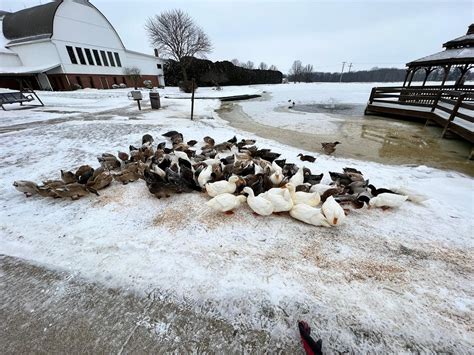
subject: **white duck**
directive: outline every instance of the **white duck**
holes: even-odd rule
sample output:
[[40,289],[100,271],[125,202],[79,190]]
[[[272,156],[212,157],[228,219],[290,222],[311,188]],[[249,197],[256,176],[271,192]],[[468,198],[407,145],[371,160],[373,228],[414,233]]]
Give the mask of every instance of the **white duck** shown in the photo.
[[254,192],[250,187],[246,187],[242,190],[248,194],[247,201],[247,203],[252,210],[257,214],[259,215],[266,216],[271,215],[273,212],[273,206],[271,202],[260,195],[256,196],[255,197]]
[[277,164],[276,164],[274,160],[272,163],[272,167],[274,171],[274,173],[270,175],[270,181],[272,182],[273,186],[279,186],[281,183],[283,179],[283,175],[282,168]]
[[293,207],[289,212],[292,217],[305,223],[313,225],[318,226],[330,227],[331,226],[324,215],[322,214],[320,209],[312,207],[308,205],[304,204],[298,204]]
[[219,159],[207,159],[203,161],[205,164],[209,166],[210,165],[220,164],[221,163]]
[[271,202],[273,206],[273,212],[279,212],[290,211],[294,204],[289,190],[285,188],[273,188],[264,193],[259,195]]
[[161,177],[164,178],[166,174],[166,172],[161,169],[156,163],[155,166],[154,164],[152,170]]
[[235,195],[228,193],[224,193],[217,196],[206,202],[206,205],[217,211],[223,212],[227,212],[231,211],[239,206],[246,201],[246,197],[242,195],[235,196]]
[[302,185],[304,182],[304,171],[302,166],[301,168],[299,168],[297,172],[290,178],[289,182],[296,186]]
[[178,163],[178,159],[180,158],[188,161],[189,163],[190,161],[190,160],[188,156],[185,152],[181,151],[174,150],[174,157],[176,158],[172,160]]
[[309,193],[301,191],[296,191],[295,185],[291,183],[287,183],[286,186],[290,192],[293,202],[295,205],[300,204],[305,204],[313,207],[317,206],[320,202],[321,201],[320,196],[318,192]]
[[224,193],[234,193],[237,187],[236,183],[239,179],[239,177],[234,175],[230,177],[228,181],[225,180],[219,181],[212,183],[207,183],[205,186],[207,192],[209,196],[214,197]]
[[390,208],[397,208],[401,206],[408,198],[408,197],[409,196],[390,193],[381,193],[375,197],[371,198],[369,202],[369,206],[373,207]]
[[324,215],[330,224],[334,226],[342,224],[345,218],[345,213],[343,209],[336,201],[333,196],[329,196],[323,204],[321,208],[322,211]]
[[315,184],[310,188],[310,192],[317,192],[321,195],[325,193],[324,192],[332,188],[334,188],[335,187],[331,185],[319,184]]
[[211,181],[211,175],[213,171],[213,169],[212,165],[209,165],[201,171],[198,177],[198,182],[201,188],[204,188],[206,184],[210,179]]

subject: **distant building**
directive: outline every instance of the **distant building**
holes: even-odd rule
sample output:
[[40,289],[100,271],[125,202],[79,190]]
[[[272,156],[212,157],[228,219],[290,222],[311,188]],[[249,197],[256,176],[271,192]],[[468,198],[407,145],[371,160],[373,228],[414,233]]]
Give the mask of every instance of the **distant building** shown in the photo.
[[164,86],[163,59],[159,58],[156,49],[154,56],[126,49],[114,27],[100,11],[87,0],[59,0],[11,13],[0,10],[0,87],[16,88],[18,84],[15,79],[20,78],[26,79],[33,87],[48,90],[71,90],[78,84],[83,88],[111,88],[113,84],[125,84],[130,87],[134,84],[124,75],[124,67],[139,67],[142,76],[141,81],[150,80],[153,86]]

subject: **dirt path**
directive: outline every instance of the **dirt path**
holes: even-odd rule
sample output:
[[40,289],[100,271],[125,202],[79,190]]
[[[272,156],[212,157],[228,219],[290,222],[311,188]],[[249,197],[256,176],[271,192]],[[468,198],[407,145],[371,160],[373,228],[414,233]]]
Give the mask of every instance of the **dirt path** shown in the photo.
[[425,127],[420,123],[381,118],[376,116],[349,115],[340,123],[336,133],[324,134],[315,132],[308,133],[274,127],[258,123],[245,113],[241,105],[234,102],[222,103],[221,108],[217,111],[221,118],[229,122],[231,126],[254,133],[264,138],[276,140],[281,143],[300,148],[312,152],[321,152],[321,142],[339,141],[343,143],[338,146],[334,156],[362,160],[368,160],[383,163],[401,165],[426,165],[443,169],[451,169],[474,176],[474,162],[467,159],[471,148],[470,144],[456,139],[439,139],[441,130],[437,127]]

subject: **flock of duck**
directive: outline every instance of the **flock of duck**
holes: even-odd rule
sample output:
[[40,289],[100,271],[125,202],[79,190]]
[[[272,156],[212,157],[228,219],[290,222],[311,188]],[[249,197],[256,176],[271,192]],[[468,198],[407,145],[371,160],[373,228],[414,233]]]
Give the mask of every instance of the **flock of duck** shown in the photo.
[[[176,193],[186,193],[196,191],[205,192],[212,198],[205,204],[216,211],[230,214],[245,201],[255,214],[265,216],[277,213],[289,212],[290,216],[305,223],[318,226],[336,226],[342,223],[351,208],[359,209],[365,207],[397,208],[410,197],[400,192],[372,186],[359,170],[349,167],[344,168],[342,172],[328,172],[332,182],[328,185],[320,183],[324,174],[314,174],[309,168],[292,163],[280,158],[280,154],[267,149],[259,149],[254,139],[243,139],[239,140],[235,136],[227,141],[218,143],[209,136],[204,137],[200,151],[195,148],[198,144],[197,140],[184,141],[183,135],[176,131],[169,131],[161,136],[166,140],[154,146],[154,139],[150,134],[143,135],[141,147],[129,146],[129,153],[121,152],[117,155],[106,153],[97,158],[101,167],[95,168],[88,165],[81,166],[75,171],[61,170],[61,179],[44,181],[40,184],[30,181],[20,180],[13,183],[14,187],[28,197],[34,195],[45,197],[78,199],[91,193],[99,195],[99,191],[111,185],[114,180],[124,184],[143,179],[150,193],[159,198],[168,197]],[[300,161],[314,162],[316,158],[312,156],[299,154]],[[323,143],[323,147],[335,148],[336,143]]]

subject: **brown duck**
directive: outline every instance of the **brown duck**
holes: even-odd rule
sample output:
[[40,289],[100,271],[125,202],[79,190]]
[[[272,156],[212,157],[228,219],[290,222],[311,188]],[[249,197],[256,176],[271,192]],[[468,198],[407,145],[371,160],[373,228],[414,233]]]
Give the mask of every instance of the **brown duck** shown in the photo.
[[316,161],[316,158],[310,155],[304,155],[301,153],[297,155],[300,159],[301,161],[305,161],[312,162],[312,163]]
[[326,154],[330,155],[330,154],[334,153],[338,144],[342,144],[341,143],[337,141],[333,143],[321,143],[322,147],[322,149],[325,153]]

